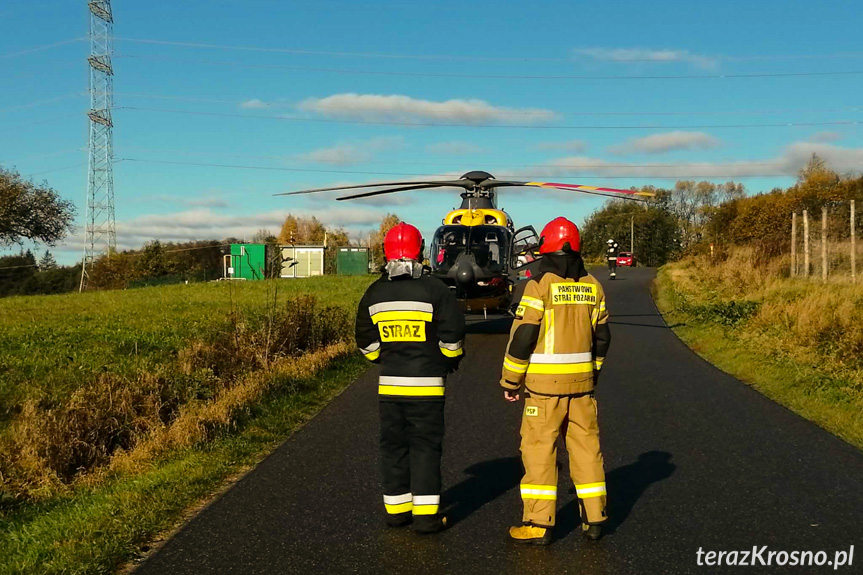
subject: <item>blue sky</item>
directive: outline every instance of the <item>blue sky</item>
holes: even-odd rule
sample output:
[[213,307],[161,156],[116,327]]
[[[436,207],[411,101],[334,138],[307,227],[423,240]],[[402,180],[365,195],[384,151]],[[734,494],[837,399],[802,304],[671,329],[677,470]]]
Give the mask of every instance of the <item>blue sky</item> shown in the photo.
[[[356,233],[370,228],[389,210],[430,234],[458,199],[452,190],[391,196],[372,202],[336,203],[331,195],[302,199],[274,198],[271,194],[314,186],[456,174],[479,168],[503,176],[617,187],[672,184],[676,178],[744,181],[751,194],[790,184],[807,157],[817,151],[843,173],[863,167],[863,69],[858,33],[863,11],[859,2],[427,2],[387,2],[240,0],[131,2],[114,1],[115,27],[115,196],[119,246],[136,247],[149,239],[178,240],[250,235],[261,226],[276,231],[287,213],[312,215]],[[87,13],[85,0],[8,1],[0,5],[0,164],[48,183],[76,204],[83,223],[86,174],[86,143]],[[602,204],[599,199],[535,189],[503,192],[501,202],[520,225],[542,224],[561,213],[578,221]],[[54,250],[64,264],[81,258],[81,234]]]

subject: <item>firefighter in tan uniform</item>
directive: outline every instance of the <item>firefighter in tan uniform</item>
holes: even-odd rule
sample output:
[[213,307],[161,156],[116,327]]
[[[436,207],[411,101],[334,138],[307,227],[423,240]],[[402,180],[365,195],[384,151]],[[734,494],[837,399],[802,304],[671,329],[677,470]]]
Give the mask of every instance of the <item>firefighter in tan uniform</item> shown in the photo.
[[523,508],[522,524],[509,529],[510,538],[520,543],[549,544],[555,522],[558,481],[556,461],[557,439],[562,433],[569,454],[570,472],[577,494],[584,535],[593,541],[601,536],[601,525],[606,519],[606,487],[594,394],[595,382],[610,343],[610,332],[603,288],[595,278],[586,272],[580,253],[580,238],[577,226],[561,216],[549,223],[542,231],[539,251],[543,255],[538,276],[528,282],[518,307],[503,365],[501,384],[506,399],[512,402],[519,401],[519,392],[524,386],[525,405],[521,429],[521,450],[525,474],[520,486]]

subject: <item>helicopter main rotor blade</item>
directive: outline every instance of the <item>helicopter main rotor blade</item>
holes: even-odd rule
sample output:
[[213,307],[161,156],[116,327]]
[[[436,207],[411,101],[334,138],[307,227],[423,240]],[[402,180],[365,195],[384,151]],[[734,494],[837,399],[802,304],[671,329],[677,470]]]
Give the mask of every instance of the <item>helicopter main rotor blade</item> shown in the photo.
[[647,201],[643,198],[655,197],[655,193],[649,192],[598,187],[575,184],[571,184],[547,182],[523,182],[507,181],[487,180],[480,185],[485,188],[494,187],[531,187],[552,188],[594,195],[639,201]]
[[340,186],[311,189],[273,194],[275,196],[285,196],[306,194],[331,191],[357,189],[388,186],[399,186],[428,185],[429,187],[444,186],[449,186],[460,187],[467,189],[475,185],[473,181],[461,179],[459,180],[421,181],[386,182],[355,185]]
[[441,187],[445,187],[450,184],[442,186],[438,184],[422,183],[411,186],[405,186],[389,189],[372,191],[336,198],[339,201],[357,199],[392,193],[405,191],[436,188]]

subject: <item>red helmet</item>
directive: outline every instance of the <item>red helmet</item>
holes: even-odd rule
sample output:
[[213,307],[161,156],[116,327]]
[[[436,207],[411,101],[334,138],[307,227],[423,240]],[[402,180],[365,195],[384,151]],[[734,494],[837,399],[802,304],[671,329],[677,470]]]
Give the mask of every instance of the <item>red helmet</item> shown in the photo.
[[385,256],[388,261],[407,258],[408,259],[421,260],[424,243],[420,231],[415,227],[407,223],[401,222],[387,232],[384,241],[384,248]]
[[578,228],[574,223],[563,217],[558,217],[547,224],[543,229],[540,235],[540,246],[539,250],[541,254],[551,253],[563,250],[568,246],[569,250],[577,252],[580,251],[580,236]]

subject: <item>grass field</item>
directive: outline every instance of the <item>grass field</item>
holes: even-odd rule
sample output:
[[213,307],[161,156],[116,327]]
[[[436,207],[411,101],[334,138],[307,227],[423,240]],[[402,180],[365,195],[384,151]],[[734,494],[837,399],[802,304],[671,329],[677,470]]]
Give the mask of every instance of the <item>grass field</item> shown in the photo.
[[837,281],[826,284],[813,280],[787,278],[778,273],[779,266],[755,266],[748,251],[740,250],[724,261],[712,262],[705,258],[695,258],[667,265],[660,270],[654,290],[656,302],[668,322],[682,340],[713,364],[751,385],[766,395],[856,446],[863,447],[863,286]]
[[173,526],[185,509],[212,493],[225,479],[256,462],[365,369],[364,361],[355,356],[352,340],[354,310],[371,277],[326,277],[306,280],[178,285],[125,291],[0,299],[0,550],[0,573],[77,573],[112,572],[120,562],[135,556],[154,535]]

